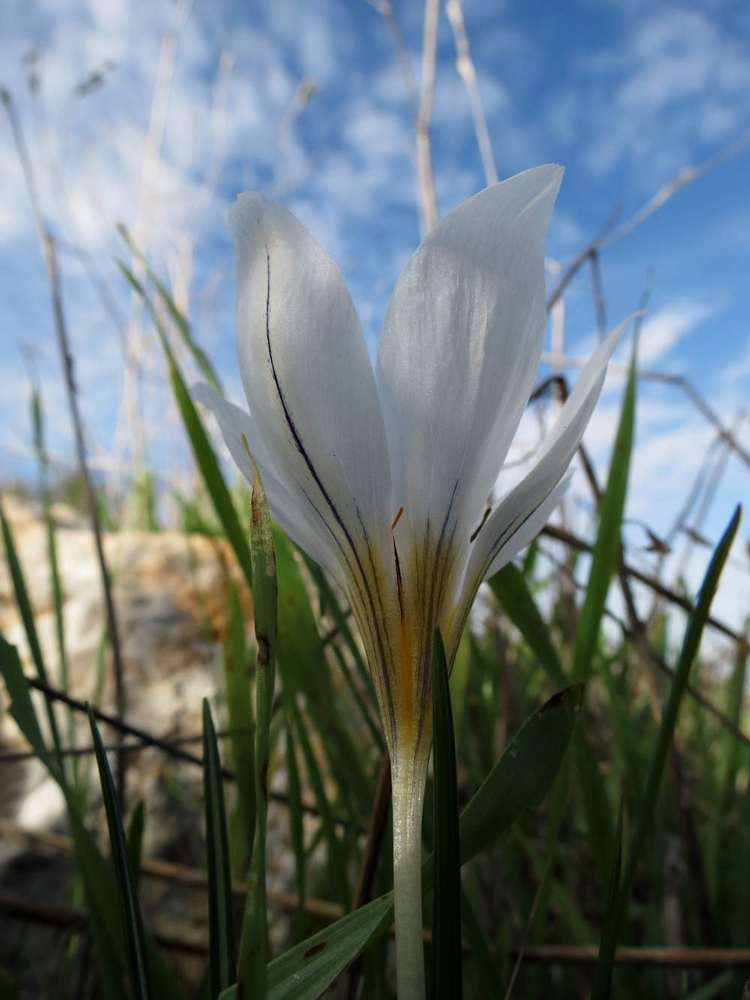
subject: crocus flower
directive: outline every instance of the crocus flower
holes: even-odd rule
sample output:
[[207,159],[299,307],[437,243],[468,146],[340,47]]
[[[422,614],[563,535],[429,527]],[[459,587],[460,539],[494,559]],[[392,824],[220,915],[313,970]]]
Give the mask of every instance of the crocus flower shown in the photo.
[[195,388],[195,397],[213,409],[232,457],[252,482],[251,453],[261,473],[271,512],[292,539],[335,578],[348,595],[369,660],[392,764],[397,975],[400,1000],[424,996],[421,936],[420,834],[424,787],[431,740],[431,646],[435,626],[441,629],[450,663],[479,585],[532,541],[565,491],[570,464],[600,392],[607,362],[622,329],[615,330],[592,356],[526,477],[484,518],[485,507],[526,407],[541,354],[545,322],[543,243],[563,169],[550,165],[526,171],[482,191],[443,218],[409,260],[396,286],[385,317],[375,372],[343,275],[306,228],[282,206],[257,193],[243,193],[229,211],[237,259],[237,337],[240,371],[249,409],[234,406],[204,384]]

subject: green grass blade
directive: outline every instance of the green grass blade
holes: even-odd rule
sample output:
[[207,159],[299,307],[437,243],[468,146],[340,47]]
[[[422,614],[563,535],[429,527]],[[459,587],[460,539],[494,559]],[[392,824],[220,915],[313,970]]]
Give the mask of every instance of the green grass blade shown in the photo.
[[304,696],[307,717],[317,730],[344,803],[355,802],[361,820],[368,816],[371,804],[367,775],[361,761],[361,755],[342,719],[341,707],[334,690],[329,666],[325,658],[322,640],[318,632],[309,594],[296,559],[296,549],[284,533],[275,526],[274,531],[279,587],[278,659],[282,684],[286,692],[296,700],[299,694]]
[[234,551],[249,585],[252,585],[252,573],[249,547],[217,458],[186,384],[163,327],[143,286],[127,267],[120,262],[119,266],[134,289],[140,294],[152,317],[166,358],[173,392],[191,445],[192,451],[219,520]]
[[236,962],[230,856],[221,764],[215,730],[208,701],[203,699],[203,742],[205,819],[209,893],[209,959],[211,995],[216,996],[223,990],[235,982]]
[[320,816],[322,829],[326,844],[327,871],[332,895],[347,907],[350,901],[350,892],[341,861],[343,846],[337,835],[334,812],[326,794],[324,782],[301,715],[293,698],[285,691],[284,700],[286,710],[294,726],[296,737],[302,752],[308,777]]
[[[49,465],[44,436],[44,423],[41,397],[38,387],[34,386],[32,393],[32,420],[34,432],[34,443],[39,471],[39,490],[47,536],[48,550],[58,652],[60,663],[60,678],[62,689],[67,693],[69,689],[69,673],[66,649],[63,607],[63,593],[59,570],[54,520],[52,516],[48,479],[49,475]],[[72,747],[75,731],[72,712],[68,737]]]
[[[460,818],[461,860],[466,863],[499,836],[528,809],[538,807],[552,784],[561,764],[573,731],[583,695],[582,685],[576,685],[557,695],[529,718],[510,743],[495,767]],[[388,893],[336,922],[278,957],[268,967],[268,1000],[315,1000],[345,968],[388,929],[392,921],[392,893]],[[423,865],[423,886],[430,888],[433,882],[433,860],[430,856]]]
[[433,893],[433,924],[431,997],[435,1000],[460,1000],[462,992],[461,892],[458,797],[455,748],[447,662],[441,632],[436,628],[433,640],[432,675],[433,715],[433,773],[434,819],[433,823],[435,883]]
[[[715,912],[725,912],[736,876],[734,869],[732,842],[735,836],[727,821],[737,801],[737,785],[742,763],[743,747],[739,740],[730,732],[721,732],[718,741],[718,787],[714,796],[714,814],[709,831],[707,850],[707,869],[710,881]],[[726,688],[725,712],[734,725],[741,728],[741,720],[747,671],[748,651],[739,644],[735,654],[734,666]]]
[[736,984],[737,976],[732,970],[726,970],[718,975],[708,982],[686,996],[683,1000],[717,1000],[717,998],[730,998],[730,1000],[742,1000],[742,994],[737,990],[731,994],[726,991]]
[[558,685],[563,685],[567,682],[559,655],[550,635],[549,630],[540,613],[522,571],[514,563],[509,563],[488,581],[494,595],[512,623],[517,627],[525,641],[551,679]]
[[238,589],[233,585],[231,589],[229,630],[224,651],[224,668],[228,718],[233,765],[235,769],[239,811],[243,836],[242,850],[235,852],[247,861],[251,858],[255,829],[256,815],[255,786],[255,730],[252,689],[251,651],[247,648],[243,610]]
[[351,655],[364,695],[359,690],[346,665],[341,663],[341,669],[345,679],[351,686],[355,698],[375,744],[381,752],[386,749],[378,717],[377,698],[370,673],[350,628],[347,617],[326,577],[325,572],[311,559],[303,555],[306,565],[320,594],[321,604],[331,616],[342,640]]
[[269,965],[267,1000],[316,1000],[337,976],[374,941],[389,929],[393,916],[392,896],[388,894],[386,898],[379,898],[297,945],[280,956]]
[[295,886],[298,902],[291,936],[301,936],[306,921],[305,906],[307,895],[306,880],[306,858],[304,840],[304,819],[302,811],[302,793],[292,721],[288,711],[285,714],[286,762],[288,781],[288,807],[291,843],[295,861]]
[[571,678],[576,681],[585,681],[590,677],[610,583],[619,562],[621,549],[621,526],[625,505],[634,434],[636,401],[636,341],[634,341],[630,367],[606,488],[599,507],[599,526],[594,546],[585,597],[577,626]]
[[190,323],[178,307],[164,284],[151,267],[145,255],[136,245],[130,233],[123,224],[118,227],[129,248],[145,267],[146,273],[180,334],[185,344],[190,351],[200,371],[212,387],[219,392],[223,391],[216,372],[206,353],[194,339]]
[[[32,607],[10,526],[0,504],[0,521],[8,566],[20,615],[38,678],[45,684],[50,684],[38,636]],[[51,736],[55,751],[60,755],[62,747],[53,706],[49,699],[45,697],[45,705]],[[60,764],[60,773],[64,778],[63,758],[59,756]]]
[[117,797],[105,750],[93,714],[89,707],[89,721],[93,738],[108,825],[111,848],[125,933],[126,952],[131,988],[135,1000],[149,1000],[153,996],[150,982],[145,939],[139,903],[131,873],[127,840],[117,805]]
[[257,645],[256,680],[255,810],[256,824],[250,878],[250,886],[244,919],[238,971],[239,991],[247,997],[266,996],[266,967],[268,955],[268,940],[266,886],[266,833],[271,720],[273,703],[276,663],[278,598],[275,554],[272,526],[260,475],[253,461],[254,473],[251,506],[251,546],[255,631]]
[[461,860],[465,863],[499,837],[523,811],[540,806],[556,777],[573,732],[583,698],[583,685],[576,684],[555,695],[529,718],[513,738],[500,759],[464,810],[460,818]]
[[618,901],[615,935],[621,924],[640,855],[645,844],[655,807],[669,748],[672,741],[681,700],[688,682],[691,668],[697,656],[703,632],[724,565],[728,557],[741,518],[741,507],[738,506],[714,552],[708,567],[693,611],[689,617],[682,645],[668,698],[663,710],[657,741],[651,761],[641,808],[634,824]]
[[622,865],[622,854],[624,799],[621,798],[618,822],[616,833],[611,875],[595,972],[592,1000],[609,1000],[617,939],[617,902],[619,893]]
[[139,882],[145,824],[145,809],[143,800],[139,800],[132,813],[127,832],[127,838],[128,852],[131,875],[134,884],[137,890]]

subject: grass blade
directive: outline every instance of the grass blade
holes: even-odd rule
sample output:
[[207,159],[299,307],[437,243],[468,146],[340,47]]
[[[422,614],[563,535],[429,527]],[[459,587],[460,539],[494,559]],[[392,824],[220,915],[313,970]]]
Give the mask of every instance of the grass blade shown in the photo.
[[553,681],[560,686],[567,682],[559,655],[550,635],[549,630],[540,613],[522,571],[513,563],[509,563],[488,581],[494,595],[512,623],[516,626],[541,665]]
[[621,798],[618,822],[615,839],[613,862],[595,973],[592,1000],[609,1000],[615,953],[617,944],[617,902],[619,894],[622,865],[622,854],[624,799]]
[[301,936],[306,921],[305,904],[307,896],[306,881],[306,858],[304,840],[304,819],[302,811],[302,793],[292,723],[288,710],[285,714],[286,762],[288,778],[288,786],[290,838],[295,861],[295,885],[298,901],[292,929],[292,938]]
[[433,711],[433,733],[434,857],[435,885],[433,893],[433,924],[431,997],[435,1000],[460,1000],[462,993],[461,891],[458,798],[455,749],[447,662],[441,632],[436,628],[433,640],[432,675]]
[[267,908],[266,897],[266,835],[270,733],[275,678],[277,633],[277,597],[276,564],[272,527],[260,475],[253,461],[254,473],[251,506],[251,549],[256,640],[257,644],[256,691],[255,801],[256,823],[250,878],[250,885],[244,919],[238,971],[240,994],[249,997],[266,996],[266,967],[268,952]]
[[145,809],[143,800],[139,800],[132,813],[127,832],[127,840],[129,860],[131,875],[135,887],[138,888],[145,823]]
[[135,1000],[149,1000],[153,996],[150,983],[145,940],[140,908],[131,872],[128,846],[117,802],[117,794],[104,747],[93,714],[89,707],[89,719],[95,750],[107,819],[112,854],[125,933],[126,955],[131,987]]
[[216,997],[222,990],[235,983],[236,959],[233,917],[233,904],[228,834],[223,789],[222,771],[215,730],[208,701],[203,699],[203,741],[205,818],[209,892],[209,959],[211,995]]
[[[510,743],[491,773],[460,817],[461,861],[463,865],[498,837],[526,810],[537,807],[544,798],[557,774],[573,732],[583,693],[582,685],[575,685],[554,697],[527,720]],[[392,893],[387,893],[295,946],[269,964],[268,971],[268,1000],[316,1000],[338,975],[389,928],[393,917]],[[423,865],[423,886],[431,888],[434,873],[433,860],[430,856]]]
[[460,816],[461,860],[464,864],[499,837],[524,810],[538,807],[544,799],[557,774],[574,730],[583,697],[583,685],[576,684],[558,693],[532,715],[515,735],[500,759]]
[[190,351],[199,369],[210,385],[218,392],[222,392],[222,388],[216,372],[207,354],[194,339],[189,321],[180,310],[164,284],[152,269],[145,255],[136,245],[130,233],[123,224],[118,227],[130,250],[140,261],[144,266],[146,273],[180,334],[186,346]]
[[594,546],[585,597],[577,626],[571,679],[584,682],[591,674],[609,587],[620,557],[621,547],[621,526],[625,505],[634,434],[636,399],[636,341],[634,341],[628,378],[606,488],[599,507],[599,526]]
[[249,585],[252,585],[252,573],[249,547],[215,453],[185,382],[181,371],[162,324],[144,287],[125,264],[118,262],[126,278],[142,298],[153,320],[166,358],[173,391],[191,445],[192,451],[219,520],[234,551]]
[[[44,684],[50,684],[38,636],[32,607],[10,526],[0,504],[0,521],[8,566],[20,615],[23,623],[27,640],[38,677]],[[62,747],[53,706],[49,699],[45,697],[45,706],[51,735],[55,750],[60,756]],[[59,756],[61,775],[64,780],[63,758]]]
[[691,667],[697,656],[704,628],[708,619],[711,604],[718,585],[720,576],[730,551],[741,518],[741,509],[739,505],[715,550],[707,570],[693,611],[689,617],[686,630],[668,698],[663,711],[657,742],[651,761],[641,808],[635,822],[629,846],[625,871],[619,893],[614,931],[616,935],[625,912],[628,897],[640,855],[645,843],[655,806],[669,749],[673,736],[681,700],[687,685]]
[[230,600],[230,625],[224,652],[224,666],[228,719],[233,763],[237,781],[238,804],[243,836],[243,841],[237,853],[247,861],[251,858],[256,819],[255,784],[255,730],[252,689],[251,654],[246,645],[244,616],[239,593],[236,587],[232,586]]

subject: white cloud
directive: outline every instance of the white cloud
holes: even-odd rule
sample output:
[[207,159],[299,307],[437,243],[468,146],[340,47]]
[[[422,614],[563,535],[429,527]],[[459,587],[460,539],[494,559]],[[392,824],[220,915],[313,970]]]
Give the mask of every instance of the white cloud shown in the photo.
[[711,317],[716,311],[715,306],[695,300],[683,300],[672,303],[646,318],[642,327],[639,345],[639,363],[645,367],[652,366],[666,357],[687,336],[693,333],[703,321]]
[[602,176],[624,161],[644,175],[642,185],[649,187],[692,161],[695,146],[704,148],[726,141],[750,123],[750,68],[742,44],[728,26],[711,17],[708,11],[655,7],[630,17],[628,33],[610,50],[600,51],[583,62],[582,81],[588,92],[587,119],[593,126],[584,159],[591,171]]

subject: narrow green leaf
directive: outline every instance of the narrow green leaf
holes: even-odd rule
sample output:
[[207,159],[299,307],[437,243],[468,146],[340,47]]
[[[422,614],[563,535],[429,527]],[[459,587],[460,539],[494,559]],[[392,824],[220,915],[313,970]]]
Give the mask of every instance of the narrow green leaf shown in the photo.
[[509,563],[488,581],[491,590],[510,620],[517,628],[545,671],[556,684],[565,685],[566,679],[562,664],[548,628],[541,615],[522,571],[514,563]]
[[139,903],[131,873],[127,841],[117,805],[117,797],[105,750],[92,712],[89,706],[89,721],[93,738],[108,825],[110,842],[125,933],[126,951],[130,982],[135,1000],[148,1000],[152,997],[145,940]]
[[[38,636],[32,607],[10,526],[0,504],[0,520],[8,564],[17,604],[38,677],[43,683],[48,684],[49,680]],[[49,699],[45,697],[45,706],[51,735],[55,751],[60,755],[62,747],[53,705]],[[59,756],[61,775],[64,779],[63,758]]]
[[[528,719],[505,750],[492,772],[462,814],[460,821],[462,863],[466,863],[505,831],[527,809],[539,807],[560,768],[574,728],[583,695],[582,685],[575,685],[554,697]],[[316,1000],[337,976],[388,929],[392,921],[392,893],[387,893],[297,945],[273,961],[268,968],[268,999],[273,1000]],[[423,863],[423,885],[427,889],[433,885],[434,863],[431,856]]]
[[367,774],[361,763],[361,756],[341,716],[341,709],[335,694],[329,666],[325,658],[322,640],[318,632],[315,615],[311,606],[309,594],[296,559],[296,549],[284,533],[276,527],[274,533],[279,589],[278,658],[282,686],[293,698],[304,695],[306,714],[319,734],[329,764],[345,804],[356,803],[360,820],[369,815],[371,804]]
[[255,633],[257,645],[255,710],[256,714],[255,777],[255,802],[256,824],[250,875],[250,885],[244,918],[237,979],[245,997],[266,996],[266,967],[268,955],[268,940],[266,886],[266,834],[271,721],[275,681],[278,607],[276,565],[272,528],[261,477],[253,460],[254,476],[251,503],[251,550]]
[[454,727],[454,740],[457,748],[460,746],[466,718],[470,675],[472,667],[471,640],[468,628],[463,634],[459,642],[450,676],[451,701],[453,709]]
[[230,619],[228,635],[224,650],[224,668],[228,718],[233,765],[236,775],[239,811],[243,836],[243,849],[239,852],[247,861],[251,858],[255,827],[255,728],[252,698],[252,655],[246,644],[244,615],[238,589],[232,584],[230,599]]
[[[719,785],[714,798],[714,815],[708,832],[707,865],[716,912],[724,912],[736,877],[734,869],[732,842],[735,837],[728,821],[737,798],[737,783],[742,763],[742,744],[733,733],[722,731],[718,741]],[[748,647],[738,644],[732,673],[726,685],[725,712],[734,725],[741,728],[741,720],[747,671]]]
[[[377,700],[372,679],[357,642],[353,635],[345,614],[321,567],[302,553],[306,565],[319,591],[321,604],[331,616],[342,640],[351,655],[359,680],[359,686],[355,681],[338,648],[334,645],[334,652],[340,664],[342,673],[358,705],[375,744],[381,752],[385,749],[381,726],[377,714]],[[360,687],[365,694],[361,694]]]
[[217,515],[224,529],[249,585],[253,585],[249,546],[225,481],[217,458],[197,410],[188,390],[178,363],[160,320],[146,291],[130,269],[121,262],[117,262],[123,273],[135,290],[141,295],[155,325],[167,362],[173,392],[185,426],[194,456]]
[[233,914],[233,903],[229,846],[221,764],[214,726],[208,701],[203,699],[203,741],[205,820],[209,891],[209,960],[211,991],[213,997],[235,982],[236,959]]
[[461,859],[464,864],[495,840],[527,809],[536,808],[542,803],[558,772],[575,727],[583,696],[583,685],[575,684],[555,695],[529,718],[513,738],[500,759],[460,816]]
[[742,1000],[742,995],[738,992],[731,994],[727,993],[728,988],[736,984],[737,976],[731,969],[723,972],[708,982],[686,996],[683,1000],[716,1000],[719,998],[727,997],[731,1000]]
[[635,425],[637,337],[634,342],[628,379],[606,487],[599,508],[599,528],[594,546],[585,597],[576,631],[572,670],[572,679],[585,681],[590,677],[610,583],[619,562],[621,550],[621,526],[625,505]]
[[293,724],[288,710],[285,714],[286,761],[288,780],[288,807],[291,843],[295,860],[295,886],[298,902],[292,934],[300,937],[306,921],[305,904],[307,896],[306,881],[306,860],[304,840],[304,819],[302,811],[302,792],[296,752]]
[[710,607],[717,588],[722,570],[727,559],[741,518],[741,507],[738,506],[714,552],[708,567],[693,611],[689,617],[681,649],[668,698],[663,710],[656,746],[652,757],[640,812],[636,818],[629,845],[626,864],[619,895],[614,931],[616,935],[623,918],[640,855],[644,846],[653,815],[670,745],[672,741],[681,700],[689,680],[690,671],[698,653],[704,628],[709,617]]
[[139,800],[132,813],[127,832],[127,840],[129,861],[132,880],[137,891],[139,882],[145,821],[145,809],[143,800]]
[[393,918],[392,894],[379,898],[351,914],[345,916],[329,927],[308,938],[271,962],[268,968],[268,990],[266,1000],[316,1000],[341,972],[374,941],[389,928]]
[[145,266],[146,273],[171,317],[185,344],[190,351],[200,371],[212,387],[218,392],[222,392],[222,388],[215,370],[205,351],[194,340],[190,323],[177,305],[164,284],[151,267],[145,255],[136,245],[127,228],[123,225],[119,225],[118,229],[132,252],[141,262]]
[[592,1000],[609,1000],[617,941],[617,903],[621,879],[624,801],[621,797],[610,881],[604,915],[603,926],[594,978]]
[[432,672],[433,724],[434,865],[432,966],[431,995],[434,1000],[460,1000],[462,992],[461,888],[460,865],[458,797],[455,749],[447,661],[440,629],[435,629],[433,640]]
[[[32,392],[32,419],[34,431],[34,443],[39,471],[39,491],[47,535],[47,543],[55,621],[58,652],[60,664],[60,680],[62,689],[67,693],[69,689],[69,673],[65,637],[62,584],[60,579],[54,519],[51,512],[51,501],[48,481],[49,475],[49,466],[44,437],[44,425],[41,395],[36,384]],[[72,711],[69,716],[68,741],[71,747],[75,745],[75,725]]]
[[59,783],[61,779],[58,761],[50,756],[36,713],[32,699],[29,685],[24,674],[17,649],[0,636],[0,669],[11,703],[9,712],[29,744],[39,758]]
[[310,742],[305,724],[293,697],[285,691],[284,702],[287,713],[292,721],[298,742],[304,758],[306,771],[320,816],[322,829],[327,848],[326,859],[330,890],[334,897],[348,907],[350,900],[350,892],[342,860],[343,846],[336,832],[335,816],[325,791],[324,783],[316,757]]

